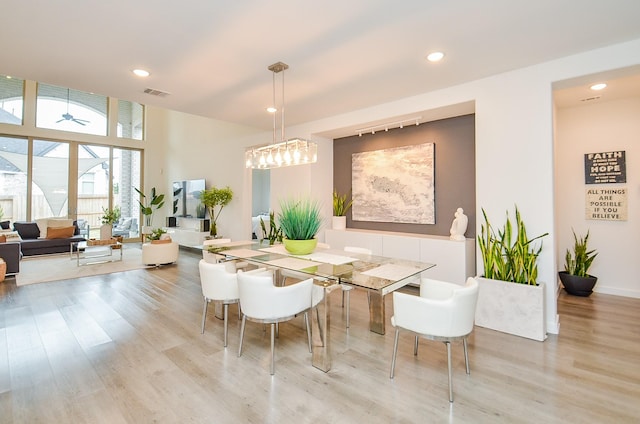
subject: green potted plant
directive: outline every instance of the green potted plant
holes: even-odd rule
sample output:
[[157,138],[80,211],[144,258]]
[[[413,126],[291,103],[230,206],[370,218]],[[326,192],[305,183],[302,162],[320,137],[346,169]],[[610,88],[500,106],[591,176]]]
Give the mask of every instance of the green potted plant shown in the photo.
[[282,242],[283,240],[282,229],[277,227],[275,216],[275,214],[272,210],[269,214],[269,230],[267,233],[265,224],[261,216],[260,220],[260,224],[262,232],[263,239],[269,239],[269,245],[273,245],[277,242]]
[[169,243],[171,240],[170,238],[164,239],[161,237],[168,232],[162,228],[156,228],[151,231],[151,232],[147,237],[147,239],[151,241],[152,244],[155,244],[161,242]]
[[544,312],[544,284],[537,281],[538,272],[537,261],[542,249],[542,241],[538,246],[536,242],[549,234],[545,233],[533,238],[528,237],[525,224],[516,205],[515,212],[515,229],[507,211],[505,225],[496,231],[491,224],[484,209],[482,209],[484,220],[478,240],[485,275],[478,277],[480,288],[476,311],[476,325],[541,341],[546,338],[546,318]]
[[314,238],[318,231],[322,222],[320,214],[321,207],[317,201],[307,198],[292,199],[281,200],[280,205],[281,210],[278,215],[278,219],[283,236],[283,243],[286,250],[293,254],[302,255],[312,253],[317,244],[317,239]]
[[353,199],[347,201],[347,194],[340,195],[335,188],[333,194],[333,208],[332,227],[333,229],[344,230],[346,227],[346,215],[353,203]]
[[233,197],[233,192],[228,185],[226,188],[218,188],[214,187],[201,191],[200,198],[202,202],[208,209],[211,221],[210,230],[210,235],[217,238],[217,220],[223,208],[230,203]]
[[134,189],[139,195],[141,200],[137,200],[140,206],[141,212],[144,216],[144,220],[145,224],[142,231],[143,234],[148,234],[152,231],[153,215],[154,211],[160,209],[164,206],[164,194],[158,194],[155,187],[151,188],[150,198],[147,198],[147,196],[137,188],[134,187]]
[[574,243],[573,252],[567,249],[565,257],[565,270],[559,272],[559,277],[566,291],[570,294],[578,296],[589,296],[592,292],[598,278],[587,273],[593,261],[598,254],[595,249],[588,251],[588,246],[589,230],[584,237],[578,237],[573,229]]
[[102,208],[103,214],[100,219],[102,224],[100,228],[100,240],[109,240],[112,236],[112,232],[113,226],[120,219],[121,213],[119,206],[116,206],[112,209]]
[[120,218],[121,216],[121,211],[118,205],[112,209],[107,209],[103,207],[102,210],[103,210],[103,214],[100,219],[102,224],[106,224],[111,225],[115,224]]

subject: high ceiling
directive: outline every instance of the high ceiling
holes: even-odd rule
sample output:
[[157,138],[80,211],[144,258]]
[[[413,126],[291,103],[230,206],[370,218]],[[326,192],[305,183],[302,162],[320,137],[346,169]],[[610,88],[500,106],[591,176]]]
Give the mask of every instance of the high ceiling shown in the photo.
[[[0,73],[120,98],[268,130],[272,127],[272,118],[265,110],[272,100],[272,74],[266,67],[280,60],[291,66],[285,73],[286,120],[287,126],[348,112],[604,46],[640,38],[640,0],[541,0],[528,2],[508,0],[327,0],[314,2],[301,0],[194,0],[182,2],[161,0],[79,0],[45,1],[4,0],[0,17]],[[425,56],[436,49],[446,53],[444,60],[436,64],[427,63]],[[146,68],[152,74],[144,80],[131,74],[133,68]],[[143,92],[147,87],[171,94],[165,97],[152,96]]]

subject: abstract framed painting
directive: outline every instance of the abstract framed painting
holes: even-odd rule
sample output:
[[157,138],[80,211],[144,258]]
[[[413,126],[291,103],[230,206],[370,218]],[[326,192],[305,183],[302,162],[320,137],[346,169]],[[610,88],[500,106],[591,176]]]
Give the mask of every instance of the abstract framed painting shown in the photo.
[[353,194],[352,217],[353,221],[386,222],[420,224],[435,224],[435,184],[434,180],[435,150],[434,143],[421,144],[352,154],[352,186]]

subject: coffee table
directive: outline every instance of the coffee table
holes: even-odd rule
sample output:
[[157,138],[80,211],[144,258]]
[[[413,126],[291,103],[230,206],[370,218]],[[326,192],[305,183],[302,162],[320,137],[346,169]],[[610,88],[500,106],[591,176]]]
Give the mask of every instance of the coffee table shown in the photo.
[[[123,248],[122,243],[118,242],[106,245],[91,245],[84,241],[79,242],[72,242],[70,250],[70,254],[71,258],[75,253],[76,262],[77,266],[81,266],[121,261],[123,260]],[[119,252],[120,253],[114,255],[114,251]]]

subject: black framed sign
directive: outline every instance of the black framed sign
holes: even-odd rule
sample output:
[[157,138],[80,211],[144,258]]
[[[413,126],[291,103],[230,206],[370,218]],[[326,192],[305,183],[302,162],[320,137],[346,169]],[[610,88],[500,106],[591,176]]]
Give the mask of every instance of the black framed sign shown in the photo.
[[589,153],[584,155],[585,167],[585,184],[626,183],[626,160],[625,151],[615,151],[611,152]]

